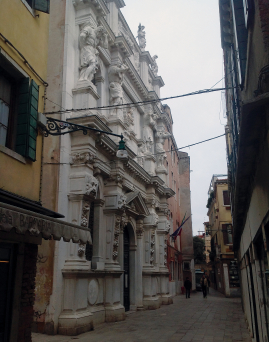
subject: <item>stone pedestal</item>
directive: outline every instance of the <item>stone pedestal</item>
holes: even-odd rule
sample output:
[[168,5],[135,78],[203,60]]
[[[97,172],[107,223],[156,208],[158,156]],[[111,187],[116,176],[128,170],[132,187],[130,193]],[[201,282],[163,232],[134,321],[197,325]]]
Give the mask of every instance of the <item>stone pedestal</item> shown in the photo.
[[76,88],[72,90],[73,96],[73,107],[74,109],[78,109],[96,107],[97,105],[97,101],[100,97],[97,92],[97,90],[95,86],[92,82],[86,81],[78,81]]
[[77,335],[83,333],[87,331],[92,330],[93,326],[93,316],[88,307],[87,299],[88,281],[87,279],[80,279],[76,278],[75,274],[71,274],[65,273],[63,299],[63,308],[62,312],[59,317],[58,333],[64,335]]

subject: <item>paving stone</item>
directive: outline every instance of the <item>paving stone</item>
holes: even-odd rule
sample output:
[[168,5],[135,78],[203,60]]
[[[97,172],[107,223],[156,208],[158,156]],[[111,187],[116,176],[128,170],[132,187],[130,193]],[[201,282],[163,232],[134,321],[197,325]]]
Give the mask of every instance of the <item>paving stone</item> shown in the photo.
[[174,298],[174,304],[162,306],[160,309],[154,311],[150,310],[137,312],[127,315],[125,321],[112,323],[105,323],[98,326],[92,331],[73,337],[57,335],[51,336],[33,333],[32,338],[32,342],[70,342],[74,341],[83,342],[154,342],[173,342],[184,341],[189,342],[194,341],[219,342],[217,341],[230,342],[251,342],[251,340],[241,307],[240,299],[230,299],[226,298],[221,294],[211,288],[207,299],[203,299],[201,293],[193,293],[190,300],[186,300],[183,296],[178,296]]

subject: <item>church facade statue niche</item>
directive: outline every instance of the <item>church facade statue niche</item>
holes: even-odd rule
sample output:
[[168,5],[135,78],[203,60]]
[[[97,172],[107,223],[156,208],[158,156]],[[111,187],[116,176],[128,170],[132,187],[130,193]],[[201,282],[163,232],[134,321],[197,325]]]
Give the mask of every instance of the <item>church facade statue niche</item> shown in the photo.
[[[124,73],[128,70],[128,67],[123,63],[116,65],[111,65],[108,70],[109,87],[110,93],[110,104],[114,106],[120,105],[123,104],[123,94],[122,85]],[[119,109],[122,113],[122,109],[120,109],[114,108],[111,113],[113,115],[117,114],[117,113]]]
[[85,81],[91,83],[94,76],[98,68],[98,54],[97,45],[107,49],[108,47],[108,41],[107,34],[103,26],[98,26],[97,28],[93,22],[87,22],[81,26],[79,37],[80,57],[79,78],[79,82]]
[[139,44],[139,48],[140,47],[142,51],[145,51],[146,44],[146,40],[145,35],[146,34],[144,30],[145,28],[145,26],[143,26],[142,27],[141,22],[138,27],[138,31],[137,32],[138,36],[137,36]]
[[151,68],[153,72],[154,76],[157,76],[158,72],[158,66],[156,60],[158,57],[157,55],[154,55],[152,58],[154,62],[151,64]]

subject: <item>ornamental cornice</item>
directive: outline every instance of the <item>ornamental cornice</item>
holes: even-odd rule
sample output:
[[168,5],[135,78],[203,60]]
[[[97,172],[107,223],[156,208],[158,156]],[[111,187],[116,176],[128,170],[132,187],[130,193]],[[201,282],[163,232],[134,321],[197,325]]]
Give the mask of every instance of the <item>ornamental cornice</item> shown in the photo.
[[106,3],[113,2],[115,3],[118,8],[121,8],[125,6],[125,2],[122,0],[106,0]]
[[165,84],[161,76],[154,76],[153,80],[152,78],[152,82],[153,86],[155,84],[159,85],[159,87],[163,87]]
[[[151,56],[149,52],[147,51],[143,51],[140,55],[140,60],[148,62],[146,63],[149,64],[153,64],[154,62],[154,61]],[[154,80],[155,77],[153,73],[152,71],[151,74],[151,75]]]
[[152,183],[151,182],[151,176],[136,162],[132,159],[129,159],[125,165],[124,166],[130,170],[133,174],[132,176],[135,177],[137,177],[144,182],[148,184]]
[[110,176],[111,170],[111,166],[107,163],[104,162],[100,160],[95,160],[94,165],[93,163],[94,171],[93,169],[94,175],[98,175],[100,173],[108,177]]
[[109,10],[104,0],[72,0],[74,7],[83,7],[87,6],[87,4],[91,5],[91,3],[94,7],[98,15],[103,17],[109,14]]
[[[86,116],[75,117],[69,118],[66,120],[69,121],[73,123],[78,124],[85,126],[89,126],[97,129],[109,132],[113,132],[112,131],[97,115],[93,114]],[[96,134],[100,135],[100,133],[92,131],[89,131],[91,135],[92,134]]]
[[125,19],[125,18],[120,10],[118,13],[119,19],[124,25],[125,30],[128,32],[129,36],[129,37],[132,41],[132,43],[136,46],[136,50],[140,51],[140,48],[137,42],[137,41],[133,35],[133,34],[130,29],[128,24]]
[[109,44],[111,44],[115,41],[115,37],[116,38],[114,33],[110,27],[105,19],[106,18],[100,17],[98,19],[98,24],[103,26],[105,29],[108,36],[108,40]]
[[148,92],[147,88],[132,63],[129,59],[126,59],[125,62],[129,69],[127,71],[128,74],[131,79],[143,96],[143,97],[147,98],[148,94]]
[[122,54],[123,54],[124,58],[129,57],[133,54],[132,50],[126,40],[124,36],[119,36],[115,38],[114,42],[111,42],[110,46],[113,48],[115,48],[119,49]]

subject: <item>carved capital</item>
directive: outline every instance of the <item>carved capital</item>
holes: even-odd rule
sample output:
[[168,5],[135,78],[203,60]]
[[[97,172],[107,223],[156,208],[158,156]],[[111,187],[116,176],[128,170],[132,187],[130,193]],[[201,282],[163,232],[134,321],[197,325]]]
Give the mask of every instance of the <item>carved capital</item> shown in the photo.
[[87,244],[79,244],[78,252],[78,256],[81,258],[85,255],[86,245]]
[[136,233],[138,238],[141,238],[143,235],[144,231],[143,224],[143,220],[137,220],[136,225]]
[[89,152],[75,152],[77,153],[72,153],[70,157],[70,164],[73,165],[86,164],[90,164],[94,163],[94,160],[95,156],[93,153]]

